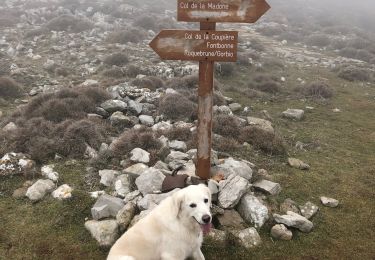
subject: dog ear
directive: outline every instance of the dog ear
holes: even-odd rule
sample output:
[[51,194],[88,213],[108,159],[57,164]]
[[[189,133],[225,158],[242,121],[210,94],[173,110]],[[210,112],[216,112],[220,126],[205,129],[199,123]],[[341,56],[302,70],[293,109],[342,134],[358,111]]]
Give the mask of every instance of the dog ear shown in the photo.
[[172,214],[178,218],[180,214],[182,209],[182,205],[184,201],[184,197],[185,197],[183,193],[178,192],[174,194],[172,198],[173,209],[172,210]]

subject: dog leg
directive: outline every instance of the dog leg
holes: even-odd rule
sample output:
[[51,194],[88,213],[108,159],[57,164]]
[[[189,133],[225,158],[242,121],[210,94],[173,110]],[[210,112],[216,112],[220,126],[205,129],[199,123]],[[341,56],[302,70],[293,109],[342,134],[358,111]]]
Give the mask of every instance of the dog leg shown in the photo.
[[205,260],[205,258],[202,252],[201,251],[199,247],[193,254],[192,256],[194,260]]

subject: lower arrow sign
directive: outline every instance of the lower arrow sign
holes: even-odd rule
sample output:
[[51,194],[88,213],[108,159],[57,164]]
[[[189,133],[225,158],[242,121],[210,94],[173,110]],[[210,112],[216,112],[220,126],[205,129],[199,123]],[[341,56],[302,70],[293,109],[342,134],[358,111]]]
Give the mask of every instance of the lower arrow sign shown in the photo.
[[151,41],[150,46],[162,59],[169,60],[185,60],[208,61],[214,61],[235,62],[237,59],[238,32],[232,31],[199,31],[177,30],[163,30]]

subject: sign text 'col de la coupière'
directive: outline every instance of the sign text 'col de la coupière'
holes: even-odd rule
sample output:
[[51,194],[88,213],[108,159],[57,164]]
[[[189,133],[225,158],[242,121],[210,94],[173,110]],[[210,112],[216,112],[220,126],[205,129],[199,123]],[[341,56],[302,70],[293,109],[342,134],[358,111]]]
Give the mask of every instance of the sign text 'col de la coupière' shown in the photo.
[[232,31],[199,31],[163,30],[158,34],[150,44],[150,45],[162,59],[173,60],[220,61],[235,62],[237,58],[238,32]]

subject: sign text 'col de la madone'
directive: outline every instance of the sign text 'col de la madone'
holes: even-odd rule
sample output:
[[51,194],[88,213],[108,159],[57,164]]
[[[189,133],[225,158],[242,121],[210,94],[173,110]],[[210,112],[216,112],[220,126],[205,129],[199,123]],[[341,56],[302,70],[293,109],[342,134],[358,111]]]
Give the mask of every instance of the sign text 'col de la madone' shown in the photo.
[[173,60],[192,60],[201,61],[205,60],[210,61],[220,61],[235,62],[237,58],[238,32],[232,31],[193,31],[171,30],[163,30],[158,34],[150,44],[150,45],[162,59]]

